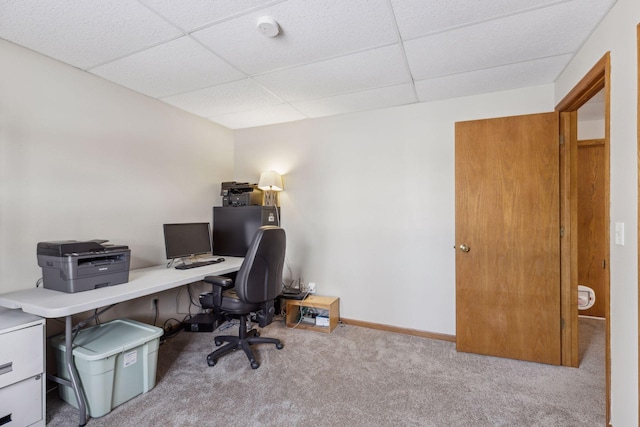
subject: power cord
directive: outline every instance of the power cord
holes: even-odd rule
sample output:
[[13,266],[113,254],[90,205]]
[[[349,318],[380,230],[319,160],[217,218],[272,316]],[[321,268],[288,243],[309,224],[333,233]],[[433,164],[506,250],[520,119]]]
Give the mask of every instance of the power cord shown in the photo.
[[[191,287],[191,284],[188,284],[187,287],[187,291],[189,296],[190,302],[190,304],[202,309],[202,307],[199,303],[199,300],[198,302],[194,301],[194,298]],[[190,311],[189,314],[191,314]]]
[[199,304],[199,299],[195,300],[191,286],[193,284],[189,284],[186,286],[189,298],[189,305],[186,313],[180,311],[180,297],[185,287],[180,287],[176,295],[175,304],[176,314],[184,314],[192,317],[191,307],[192,305],[198,307],[202,312],[203,307]]
[[287,326],[285,321],[285,326],[290,329],[294,329],[298,327],[302,322],[306,311],[310,309],[307,307],[301,306],[298,315],[298,319],[296,324],[292,326]]
[[157,326],[156,325],[158,318],[159,313],[159,309],[158,304],[159,306],[159,302],[158,298],[154,298],[153,300],[154,306],[154,313],[155,311],[154,317],[153,326]]
[[[162,328],[164,331],[163,335],[160,338],[160,344],[162,344],[182,331],[182,322],[174,318],[168,318],[164,323]],[[173,325],[169,324],[172,320],[173,321],[177,322],[175,329]]]
[[80,322],[72,328],[72,332],[73,334],[71,342],[73,342],[82,328],[88,323],[94,319],[97,319],[99,315],[100,315],[117,305],[118,304],[113,304],[99,311],[95,309],[94,315],[89,317],[83,321]]
[[[274,205],[276,216],[277,226],[280,227],[281,227],[279,214],[279,210],[277,205],[278,204]],[[276,196],[277,198],[277,195]]]
[[239,326],[239,322],[241,322],[237,319],[235,319],[233,320],[228,321],[217,329],[221,332],[230,328],[234,326]]

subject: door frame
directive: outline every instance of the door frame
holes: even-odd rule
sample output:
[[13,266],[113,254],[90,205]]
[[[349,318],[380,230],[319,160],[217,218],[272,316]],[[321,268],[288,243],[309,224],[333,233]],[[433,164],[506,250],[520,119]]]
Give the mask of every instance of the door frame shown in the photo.
[[[561,317],[563,321],[561,332],[562,365],[575,367],[579,365],[577,290],[578,281],[577,240],[577,110],[598,92],[604,89],[605,108],[604,162],[605,196],[605,224],[610,224],[610,52],[607,52],[557,105],[554,109],[560,113],[560,135],[564,142],[560,148],[560,163],[561,223],[564,228],[564,236],[561,240]],[[605,321],[606,347],[605,351],[606,379],[606,419],[608,424],[610,419],[611,379],[610,322],[610,303],[605,305]],[[610,302],[610,271],[608,267],[605,276],[605,300]],[[605,245],[610,248],[610,233],[607,229]],[[605,254],[606,266],[610,265],[610,249]]]

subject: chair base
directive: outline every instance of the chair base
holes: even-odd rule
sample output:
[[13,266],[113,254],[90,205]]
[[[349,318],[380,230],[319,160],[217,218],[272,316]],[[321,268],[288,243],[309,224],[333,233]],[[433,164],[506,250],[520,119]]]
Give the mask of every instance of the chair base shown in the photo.
[[247,316],[243,315],[240,319],[239,332],[239,336],[216,336],[214,340],[215,345],[219,346],[225,341],[227,344],[211,353],[207,357],[207,362],[209,366],[214,366],[219,358],[237,349],[241,348],[245,353],[250,362],[252,369],[256,369],[260,366],[251,347],[252,344],[274,344],[277,349],[282,349],[283,345],[279,339],[264,337],[260,337],[258,331],[254,329],[247,331],[246,327],[247,321]]

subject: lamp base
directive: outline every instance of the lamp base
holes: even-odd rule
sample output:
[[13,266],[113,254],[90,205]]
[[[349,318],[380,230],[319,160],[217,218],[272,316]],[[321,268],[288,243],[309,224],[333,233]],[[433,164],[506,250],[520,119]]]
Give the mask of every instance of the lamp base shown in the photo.
[[277,206],[277,192],[275,191],[269,190],[265,190],[264,193],[264,206]]

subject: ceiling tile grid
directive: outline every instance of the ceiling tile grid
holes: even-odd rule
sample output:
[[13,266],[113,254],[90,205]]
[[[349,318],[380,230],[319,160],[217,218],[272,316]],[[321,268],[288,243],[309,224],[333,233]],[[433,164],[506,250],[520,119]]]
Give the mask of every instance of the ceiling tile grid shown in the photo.
[[[194,37],[249,75],[254,75],[307,63],[400,41],[393,23],[388,0],[290,0],[192,33]],[[256,23],[258,18],[265,15],[273,18],[280,24],[281,32],[277,37],[268,38],[256,31]]]
[[174,0],[141,0],[139,1],[179,27],[187,33],[200,28],[227,20],[245,13],[260,9],[272,4],[280,3],[284,0],[275,0],[271,1],[259,0],[182,0],[178,1]]
[[572,55],[562,55],[553,57],[467,72],[415,82],[416,90],[420,101],[425,102],[481,94],[490,92],[507,90],[544,84],[553,81],[564,67]]
[[368,90],[307,101],[293,102],[292,105],[309,118],[314,118],[377,109],[409,104],[417,102],[416,94],[412,84],[403,84]]
[[184,36],[132,55],[116,60],[90,70],[90,72],[150,96],[159,98],[191,91],[246,78],[245,74],[240,72],[215,55],[188,36]]
[[391,0],[399,29],[403,40],[408,40],[465,26],[475,23],[479,23],[556,3],[559,0],[498,0],[484,1],[462,0]]
[[[574,10],[571,2],[567,2],[522,14],[514,15],[408,41],[404,43],[407,56],[414,78],[418,80],[514,63],[575,52],[597,23],[588,10]],[[595,7],[594,3],[601,4],[601,0],[581,0],[581,3]]]
[[271,93],[251,79],[248,78],[227,84],[215,86],[195,91],[172,96],[164,98],[162,100],[177,107],[203,117],[208,117],[230,113],[246,111],[258,108],[275,105],[283,103],[282,100]]
[[[194,0],[112,0],[88,1],[66,0],[0,0],[0,37],[234,129],[375,109],[536,85],[553,82],[616,0]],[[256,31],[257,19],[269,15],[279,23],[281,33],[271,39]]]
[[215,122],[229,128],[234,129],[252,127],[288,122],[300,120],[307,117],[298,111],[298,110],[287,104],[279,104],[256,109],[248,110],[238,113],[227,114],[211,117],[209,118]]
[[136,1],[109,0],[93,1],[47,0],[2,0],[0,4],[0,37],[80,68],[86,69],[179,36],[181,31]]
[[256,76],[256,80],[286,101],[296,101],[313,99],[397,84],[410,82],[411,78],[402,59],[402,49],[398,44],[356,53],[267,74]]

